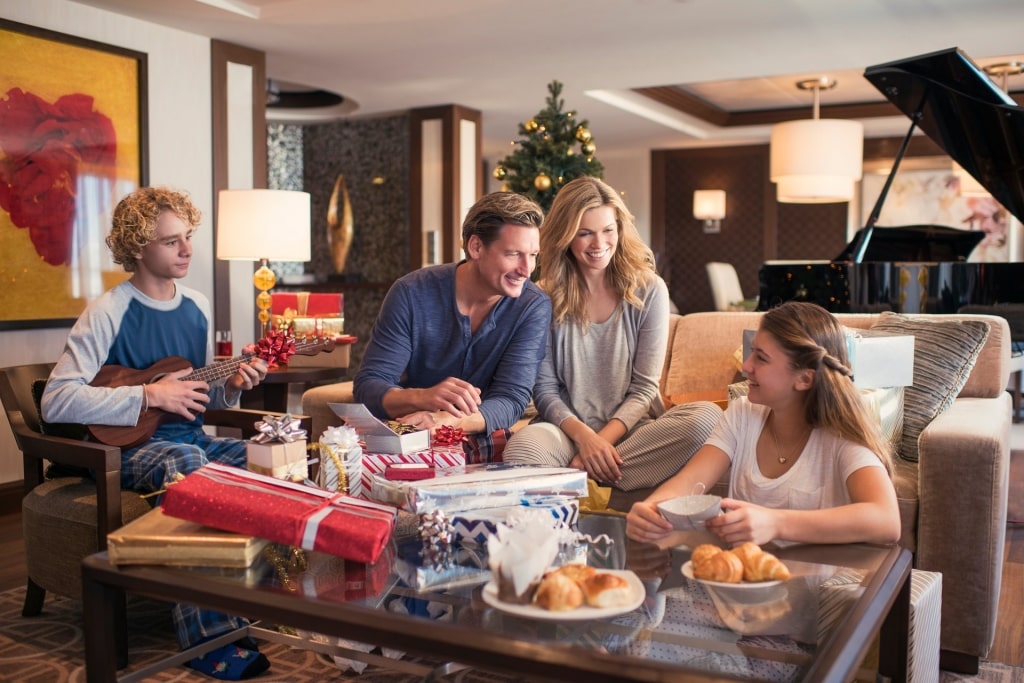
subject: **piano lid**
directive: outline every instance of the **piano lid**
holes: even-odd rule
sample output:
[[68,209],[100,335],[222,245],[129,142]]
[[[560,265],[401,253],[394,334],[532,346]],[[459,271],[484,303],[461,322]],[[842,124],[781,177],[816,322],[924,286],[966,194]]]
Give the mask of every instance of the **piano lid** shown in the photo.
[[1024,110],[996,85],[980,67],[957,47],[867,68],[864,75],[868,80],[983,186],[1013,215],[1024,222]]
[[911,225],[873,230],[869,228],[860,228],[853,239],[833,261],[840,262],[905,262],[909,261],[926,262],[965,262],[973,250],[986,236],[983,231],[970,231],[935,225]]

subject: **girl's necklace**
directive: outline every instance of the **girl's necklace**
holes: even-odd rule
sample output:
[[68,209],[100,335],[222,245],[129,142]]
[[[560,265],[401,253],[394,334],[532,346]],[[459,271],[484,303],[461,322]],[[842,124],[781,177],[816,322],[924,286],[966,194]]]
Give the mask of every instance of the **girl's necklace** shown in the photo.
[[786,464],[790,458],[796,456],[804,443],[806,435],[802,435],[797,441],[792,453],[784,456],[780,447],[773,419],[770,426],[776,452],[777,459],[779,464]]

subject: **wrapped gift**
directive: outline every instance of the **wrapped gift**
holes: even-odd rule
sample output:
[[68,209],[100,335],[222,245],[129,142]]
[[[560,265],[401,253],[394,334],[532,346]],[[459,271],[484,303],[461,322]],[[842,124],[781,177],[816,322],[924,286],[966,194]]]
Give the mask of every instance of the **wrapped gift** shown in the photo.
[[114,565],[133,564],[155,564],[180,566],[249,567],[267,545],[268,541],[247,535],[229,532],[169,516],[159,506],[107,535],[107,545],[110,561]]
[[319,467],[317,471],[317,484],[320,488],[330,491],[339,491],[354,496],[362,496],[363,486],[363,453],[355,430],[347,426],[333,426],[327,428],[323,433],[318,444],[320,454]]
[[389,465],[402,464],[425,464],[434,468],[434,477],[438,469],[457,467],[464,467],[466,463],[465,455],[461,448],[447,448],[445,449],[432,449],[406,454],[364,453],[362,461],[362,480],[360,490],[368,492],[372,490],[373,484],[373,475],[378,475],[386,479],[385,473]]
[[329,403],[328,406],[349,426],[355,429],[364,443],[366,453],[385,454],[406,454],[430,449],[430,435],[428,430],[414,430],[398,433],[386,424],[372,415],[365,405],[352,403]]
[[256,423],[257,434],[247,444],[246,452],[248,470],[273,477],[295,481],[304,481],[308,476],[305,431],[299,427],[300,421],[287,414],[282,416],[265,415],[262,421]]
[[258,474],[247,470],[211,463],[188,475],[182,480],[169,486],[163,498],[164,511],[172,516],[218,528],[330,554],[360,562],[375,562],[392,535],[397,511],[393,507]]
[[578,498],[555,496],[527,496],[520,501],[519,505],[497,508],[484,508],[452,514],[451,522],[455,539],[463,543],[484,544],[489,535],[496,533],[497,525],[506,522],[513,511],[522,507],[531,507],[548,511],[551,515],[553,527],[574,527],[577,523],[580,505]]
[[309,355],[298,353],[290,357],[287,364],[289,368],[303,368],[310,367],[321,368],[325,367],[340,368],[348,368],[350,363],[351,349],[357,337],[335,333],[326,328],[303,333],[295,333],[300,339],[304,336],[315,338],[326,338],[333,334],[333,346],[327,351],[326,347],[318,353]]
[[[313,328],[331,331],[336,334],[344,334],[344,295],[340,293],[315,293],[305,292],[275,292],[271,294],[271,315],[274,329],[288,329],[296,334],[313,332]],[[294,327],[297,320],[304,320],[299,325],[307,329],[300,330]]]
[[572,468],[544,467],[503,463],[485,463],[436,470],[434,478],[408,482],[390,481],[378,475],[371,475],[371,497],[377,500],[386,500],[396,496],[404,496],[406,508],[416,514],[440,510],[450,513],[489,508],[518,506],[525,497],[551,496],[580,497],[587,495],[587,475],[585,471]]

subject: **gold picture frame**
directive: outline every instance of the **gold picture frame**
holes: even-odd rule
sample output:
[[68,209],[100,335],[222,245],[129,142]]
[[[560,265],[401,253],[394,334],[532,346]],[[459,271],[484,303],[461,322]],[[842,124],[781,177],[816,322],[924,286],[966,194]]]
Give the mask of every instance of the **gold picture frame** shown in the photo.
[[0,330],[70,326],[90,301],[128,276],[113,262],[104,243],[114,207],[121,197],[147,183],[147,54],[39,28],[0,19],[0,254],[0,279],[4,295],[0,310]]

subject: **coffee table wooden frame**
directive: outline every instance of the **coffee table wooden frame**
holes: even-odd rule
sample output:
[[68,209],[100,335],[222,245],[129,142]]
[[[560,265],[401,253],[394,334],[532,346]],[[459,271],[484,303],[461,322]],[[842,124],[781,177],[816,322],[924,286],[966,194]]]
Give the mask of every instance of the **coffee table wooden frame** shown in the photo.
[[[717,681],[734,680],[726,675],[716,676],[663,662],[624,657],[605,652],[511,639],[507,635],[392,613],[357,604],[326,603],[258,589],[210,575],[164,566],[113,566],[104,551],[83,560],[83,602],[87,682],[104,683],[117,681],[118,662],[125,663],[126,633],[123,615],[116,607],[126,592],[172,602],[183,600],[209,608],[333,636],[357,640],[492,671],[513,672],[537,680],[585,680],[591,683],[619,681]],[[896,682],[907,680],[907,666],[911,555],[907,550],[892,546],[846,618],[820,647],[804,680],[813,682],[851,679],[880,630],[880,673]],[[807,546],[809,552],[824,559],[841,553],[845,546]]]

